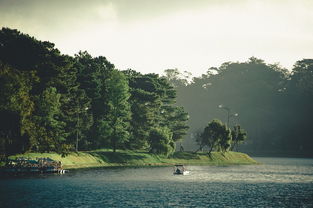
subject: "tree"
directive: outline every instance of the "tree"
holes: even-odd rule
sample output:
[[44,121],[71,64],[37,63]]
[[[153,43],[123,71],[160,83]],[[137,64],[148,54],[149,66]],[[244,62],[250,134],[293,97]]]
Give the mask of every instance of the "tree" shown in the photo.
[[0,147],[2,154],[6,155],[10,155],[15,153],[24,152],[28,150],[32,142],[29,138],[33,127],[33,123],[31,122],[31,118],[34,108],[34,103],[32,98],[30,94],[32,87],[32,83],[36,82],[37,78],[32,71],[28,72],[21,72],[5,64],[0,61],[0,133]]
[[291,118],[286,116],[295,110],[287,107],[291,101],[286,95],[286,84],[288,80],[288,72],[278,65],[267,64],[262,60],[253,57],[245,62],[228,62],[223,64],[217,68],[210,68],[208,72],[200,77],[194,78],[192,83],[182,88],[177,88],[177,104],[184,106],[190,117],[189,122],[190,128],[190,132],[193,132],[200,127],[205,125],[208,119],[221,118],[228,119],[223,112],[217,107],[221,104],[231,106],[240,116],[236,118],[236,123],[242,124],[249,133],[251,138],[250,142],[242,146],[242,148],[259,151],[261,149],[267,150],[281,148],[284,141],[284,132]]
[[282,136],[285,140],[279,145],[290,151],[297,152],[301,152],[304,154],[311,155],[312,150],[313,146],[313,142],[312,138],[313,132],[312,126],[313,120],[312,114],[313,110],[313,104],[312,106],[313,98],[313,59],[304,59],[296,62],[292,71],[291,75],[284,92],[285,99],[283,104],[284,114],[284,120],[283,125],[287,131],[282,132]]
[[[46,41],[40,41],[26,34],[7,28],[1,28],[0,33],[0,81],[1,90],[0,105],[1,124],[0,129],[0,151],[15,153],[31,150],[43,152],[48,151],[55,151],[62,154],[74,149],[78,150],[78,146],[83,150],[105,147],[112,147],[115,152],[117,148],[144,149],[150,149],[150,132],[154,129],[167,129],[171,135],[168,143],[174,151],[175,147],[174,142],[182,139],[188,128],[186,124],[188,116],[182,107],[176,106],[176,91],[167,79],[156,74],[143,75],[137,72],[129,70],[122,73],[116,70],[113,65],[104,57],[93,57],[86,52],[81,52],[73,57],[61,54],[59,50],[55,48],[54,44]],[[8,117],[8,125],[4,124]]]
[[174,87],[176,88],[183,87],[187,85],[188,85],[189,81],[191,78],[191,73],[186,71],[185,70],[182,74],[178,69],[174,68],[176,69],[168,69],[164,70],[165,76],[165,77],[170,84]]
[[85,91],[85,95],[90,101],[90,106],[80,106],[80,109],[84,109],[88,108],[88,111],[85,111],[91,119],[92,123],[89,131],[86,132],[86,137],[84,141],[86,147],[95,149],[103,147],[109,145],[105,137],[108,133],[109,128],[107,123],[105,120],[108,113],[109,105],[107,81],[111,75],[111,74],[114,69],[114,65],[109,62],[106,58],[101,56],[93,58],[89,53],[85,51],[86,52],[79,52],[75,57],[75,68],[77,68],[77,81],[79,84],[79,89]]
[[239,126],[241,125],[236,125],[231,132],[232,136],[232,143],[231,150],[237,149],[237,148],[239,144],[244,142],[247,138],[247,132],[243,129]]
[[36,151],[43,152],[47,152],[54,151],[58,153],[65,154],[71,149],[70,145],[66,144],[66,140],[67,134],[64,128],[66,124],[60,119],[61,111],[61,105],[60,101],[61,95],[57,92],[56,88],[50,87],[43,91],[41,95],[36,97],[35,101],[36,109],[34,113],[33,119],[36,128],[32,136],[36,143],[32,145],[32,149]]
[[231,147],[232,136],[231,133],[231,129],[227,127],[228,126],[224,124],[225,127],[220,140],[218,146],[218,150],[222,152],[223,153],[227,152]]
[[166,126],[170,129],[173,134],[173,140],[176,142],[180,140],[182,140],[183,136],[186,135],[187,131],[190,127],[185,123],[187,122],[189,118],[188,113],[185,112],[183,107],[180,107],[176,105],[176,91],[174,87],[170,84],[168,80],[162,77],[158,79],[157,78],[158,86],[158,91],[157,91],[161,101],[161,105],[160,108],[161,114],[159,114],[160,118],[159,117],[160,125],[161,126]]
[[[77,70],[73,65],[73,60],[71,57],[61,54],[59,50],[54,47],[54,44],[46,41],[39,41],[30,36],[8,28],[3,28],[0,31],[0,60],[12,66],[17,70],[24,74],[29,73],[33,73],[38,78],[36,82],[30,83],[31,89],[30,96],[40,98],[43,94],[44,91],[50,88],[55,88],[60,96],[59,103],[60,101],[60,110],[63,112],[58,115],[58,121],[64,123],[64,128],[68,134],[66,134],[66,140],[71,140],[72,132],[76,129],[73,124],[76,116],[73,116],[75,105],[72,105],[76,98],[75,96],[78,85],[76,81]],[[32,129],[28,134],[34,141],[35,137],[30,135],[34,133]],[[28,122],[29,129],[35,127]]]
[[128,77],[131,96],[129,100],[131,106],[132,118],[131,116],[130,126],[131,124],[130,133],[131,133],[130,138],[127,144],[128,148],[133,149],[145,149],[149,148],[149,140],[148,140],[150,129],[157,127],[159,124],[159,120],[155,118],[159,113],[159,109],[161,104],[160,97],[156,93],[157,89],[155,80],[151,76],[147,75],[143,75],[134,71],[127,71],[126,73]]
[[131,117],[130,104],[129,106],[128,100],[130,96],[128,83],[125,75],[121,72],[114,70],[109,78],[106,83],[108,90],[108,107],[109,105],[108,114],[105,121],[111,129],[111,133],[108,137],[110,141],[110,144],[114,152],[115,152],[117,148],[123,146],[129,138],[129,121]]
[[73,130],[68,132],[72,135],[70,135],[67,142],[70,144],[74,144],[75,148],[75,151],[82,150],[87,150],[91,142],[89,141],[88,140],[88,134],[92,125],[93,125],[93,119],[91,111],[91,101],[87,96],[84,90],[82,89],[76,89],[72,94],[76,97],[70,102],[73,106],[72,111],[66,113],[69,115],[74,119],[71,120],[71,124],[73,128],[70,129]]
[[129,74],[129,80],[131,92],[131,100],[130,98],[132,112],[131,129],[132,134],[128,146],[131,148],[137,149],[148,148],[149,144],[148,136],[150,131],[155,128],[164,127],[168,128],[173,134],[172,138],[174,142],[181,140],[188,130],[186,123],[188,119],[188,115],[183,108],[175,105],[176,101],[176,91],[164,77],[160,77],[156,74],[150,74],[142,75],[129,70],[123,73]]
[[34,38],[22,33],[17,30],[6,28],[2,28],[0,31],[0,59],[3,63],[8,64],[16,69],[20,71],[35,71],[37,76],[39,77],[39,82],[33,83],[32,94],[38,95],[48,87],[56,87],[61,94],[66,88],[67,83],[61,76],[70,76],[69,70],[72,64],[71,59],[67,56],[61,55],[59,50],[54,47],[54,44],[47,41],[39,41]]
[[231,136],[230,130],[229,130],[225,124],[218,120],[213,120],[206,126],[201,136],[202,140],[201,143],[203,146],[207,146],[210,148],[208,154],[212,154],[211,153],[214,148],[223,152],[227,151],[230,146]]
[[186,124],[189,118],[188,113],[185,112],[183,107],[172,106],[168,106],[163,108],[167,110],[165,110],[163,111],[164,121],[164,125],[168,127],[171,131],[173,134],[173,141],[175,142],[179,141],[183,139],[183,136],[185,136],[189,128],[190,127]]
[[305,93],[311,96],[312,98],[313,94],[313,59],[302,59],[304,60],[297,61],[294,66],[293,71],[293,73],[291,77],[291,82],[294,86],[295,87],[302,90]]
[[149,135],[150,147],[150,151],[151,153],[162,154],[167,156],[172,153],[175,149],[175,144],[173,140],[172,139],[172,133],[168,128],[164,127],[162,128],[155,128],[151,130]]

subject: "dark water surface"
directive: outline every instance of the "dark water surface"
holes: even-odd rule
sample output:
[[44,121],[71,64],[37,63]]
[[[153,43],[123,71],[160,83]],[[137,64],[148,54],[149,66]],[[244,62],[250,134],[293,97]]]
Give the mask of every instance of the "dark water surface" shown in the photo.
[[260,165],[236,166],[225,166],[221,167],[211,166],[189,166],[190,175],[184,176],[173,176],[171,167],[145,168],[109,168],[72,171],[63,175],[48,175],[7,178],[0,178],[0,207],[43,207],[47,208],[86,207],[296,207],[313,207],[313,159],[273,158],[254,158],[264,164]]

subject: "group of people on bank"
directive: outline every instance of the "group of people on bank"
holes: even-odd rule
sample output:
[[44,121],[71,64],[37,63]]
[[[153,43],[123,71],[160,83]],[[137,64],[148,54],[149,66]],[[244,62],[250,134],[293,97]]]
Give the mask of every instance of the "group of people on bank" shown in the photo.
[[13,160],[9,159],[5,161],[5,165],[4,167],[7,171],[8,172],[58,172],[62,170],[62,165],[61,161],[57,161],[53,160],[50,158],[39,158],[33,159],[20,157]]

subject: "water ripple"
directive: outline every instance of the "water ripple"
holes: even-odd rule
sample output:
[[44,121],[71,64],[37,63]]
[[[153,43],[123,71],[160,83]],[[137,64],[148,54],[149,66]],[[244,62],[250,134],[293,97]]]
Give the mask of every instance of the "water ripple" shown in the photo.
[[48,208],[63,207],[296,207],[313,207],[313,165],[313,160],[291,159],[275,159],[259,158],[264,165],[242,166],[227,166],[223,167],[209,166],[189,166],[190,175],[184,176],[173,176],[171,167],[151,168],[131,168],[99,169],[75,171],[62,176],[52,175],[41,177],[29,177],[0,179],[0,207],[30,207],[35,208],[44,207]]

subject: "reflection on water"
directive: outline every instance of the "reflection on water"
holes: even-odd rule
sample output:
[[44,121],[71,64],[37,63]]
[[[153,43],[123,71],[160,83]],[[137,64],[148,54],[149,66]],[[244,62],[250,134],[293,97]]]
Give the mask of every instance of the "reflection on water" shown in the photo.
[[235,207],[313,207],[313,159],[259,158],[255,159],[263,164],[259,165],[237,166],[188,166],[191,175],[172,175],[173,168],[169,167],[147,168],[108,168],[72,171],[68,174],[62,175],[47,175],[36,177],[6,178],[0,180],[0,207],[109,207]]

